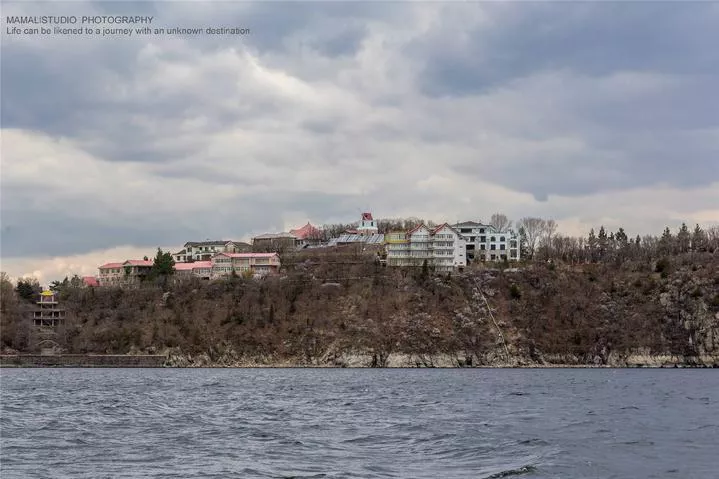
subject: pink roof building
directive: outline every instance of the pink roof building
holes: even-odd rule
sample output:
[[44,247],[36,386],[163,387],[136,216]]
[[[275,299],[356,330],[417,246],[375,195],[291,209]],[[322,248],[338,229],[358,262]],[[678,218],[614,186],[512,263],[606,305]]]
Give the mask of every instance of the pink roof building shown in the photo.
[[312,225],[308,221],[308,223],[300,228],[290,230],[290,234],[291,234],[301,241],[306,241],[321,240],[323,236],[322,231]]

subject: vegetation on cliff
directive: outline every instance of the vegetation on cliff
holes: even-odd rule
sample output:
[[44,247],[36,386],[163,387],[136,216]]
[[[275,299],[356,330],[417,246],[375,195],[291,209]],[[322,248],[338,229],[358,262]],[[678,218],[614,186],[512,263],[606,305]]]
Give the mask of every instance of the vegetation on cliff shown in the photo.
[[[155,353],[170,350],[192,355],[205,354],[211,361],[228,363],[245,357],[270,362],[290,361],[299,364],[341,364],[343,355],[363,354],[367,365],[384,367],[393,355],[409,355],[425,365],[434,365],[438,356],[451,356],[464,365],[535,363],[619,364],[629,354],[668,355],[684,358],[719,355],[719,249],[713,236],[685,248],[680,236],[624,242],[624,236],[600,232],[596,245],[576,250],[558,240],[541,243],[536,252],[537,260],[516,265],[472,265],[461,273],[435,275],[430,268],[400,269],[383,267],[375,261],[376,252],[351,246],[283,256],[284,275],[258,280],[237,277],[209,283],[192,280],[162,284],[150,282],[137,289],[83,288],[71,282],[56,285],[61,303],[69,312],[64,335],[69,353]],[[28,323],[23,320],[23,309],[29,306],[27,283],[15,287],[3,277],[0,339],[5,350],[25,351],[28,343]]]

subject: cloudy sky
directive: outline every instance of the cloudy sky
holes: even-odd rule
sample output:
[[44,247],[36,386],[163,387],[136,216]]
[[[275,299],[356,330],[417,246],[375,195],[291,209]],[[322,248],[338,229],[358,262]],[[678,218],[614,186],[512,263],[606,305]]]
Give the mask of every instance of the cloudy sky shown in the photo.
[[[718,224],[719,216],[719,3],[699,2],[333,2],[290,3],[90,2],[3,3],[1,66],[1,268],[13,276],[36,275],[43,283],[72,273],[95,274],[100,263],[151,255],[158,246],[174,249],[189,240],[238,239],[304,225],[356,221],[361,210],[370,210],[378,217],[418,216],[437,221],[486,220],[497,210],[516,220],[526,215],[556,219],[564,233],[586,234],[591,226],[623,227],[631,234],[655,233],[682,223]],[[7,33],[6,15],[152,15],[154,28],[249,27],[250,35],[39,36]]]

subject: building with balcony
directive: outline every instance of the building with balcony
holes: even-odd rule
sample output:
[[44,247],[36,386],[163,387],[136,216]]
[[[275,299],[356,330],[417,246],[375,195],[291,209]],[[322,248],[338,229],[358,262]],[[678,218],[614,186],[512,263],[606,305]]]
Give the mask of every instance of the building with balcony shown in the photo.
[[233,272],[239,276],[250,275],[253,277],[262,277],[268,275],[279,273],[280,265],[280,258],[278,253],[219,253],[212,258],[212,279],[231,276]]
[[388,266],[403,267],[422,267],[426,260],[428,266],[439,272],[446,272],[464,268],[466,264],[466,239],[455,229],[446,223],[435,228],[431,229],[422,223],[408,232],[392,232],[385,235],[385,246]]
[[200,242],[188,242],[184,244],[183,249],[176,253],[172,254],[173,260],[177,263],[196,261],[209,261],[213,255],[221,252],[230,253],[242,253],[251,251],[251,245],[243,242],[227,240],[218,240],[212,241],[211,240]]
[[468,260],[485,261],[519,261],[521,256],[519,244],[519,237],[517,233],[511,230],[501,232],[491,225],[487,225],[472,221],[467,221],[453,225],[453,228],[459,232],[467,241],[466,254]]
[[175,263],[174,267],[175,273],[175,279],[179,280],[192,278],[193,277],[205,280],[210,280],[212,276],[212,261],[197,261],[193,262]]
[[41,292],[35,308],[30,313],[31,326],[30,331],[30,342],[29,349],[44,354],[55,354],[61,351],[64,341],[64,329],[66,317],[66,311],[59,307],[56,295],[53,291],[46,290]]
[[153,261],[147,260],[128,260],[122,263],[118,262],[107,263],[99,267],[99,275],[97,279],[99,286],[126,286],[138,284],[148,275],[153,265]]
[[288,232],[282,232],[280,233],[268,233],[256,236],[252,241],[252,248],[253,252],[278,252],[297,249],[297,238],[292,234]]

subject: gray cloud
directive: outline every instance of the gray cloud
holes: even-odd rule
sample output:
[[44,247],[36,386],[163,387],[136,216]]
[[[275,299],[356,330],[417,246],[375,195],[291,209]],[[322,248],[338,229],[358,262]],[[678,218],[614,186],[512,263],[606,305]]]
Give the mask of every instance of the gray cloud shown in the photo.
[[2,257],[71,254],[129,244],[142,247],[180,243],[195,238],[230,236],[283,229],[286,222],[353,221],[359,208],[373,208],[378,216],[426,215],[435,220],[485,218],[500,209],[511,215],[540,214],[592,221],[602,214],[578,209],[604,194],[608,210],[623,193],[664,185],[685,190],[697,202],[681,211],[711,210],[706,194],[689,193],[719,183],[719,97],[715,93],[719,72],[717,52],[719,9],[715,4],[678,2],[413,4],[401,3],[242,3],[216,2],[200,5],[187,2],[11,5],[19,11],[41,14],[154,14],[156,26],[237,26],[251,28],[250,36],[178,38],[155,36],[122,39],[76,38],[2,40],[1,71],[2,131],[34,132],[2,140]]

